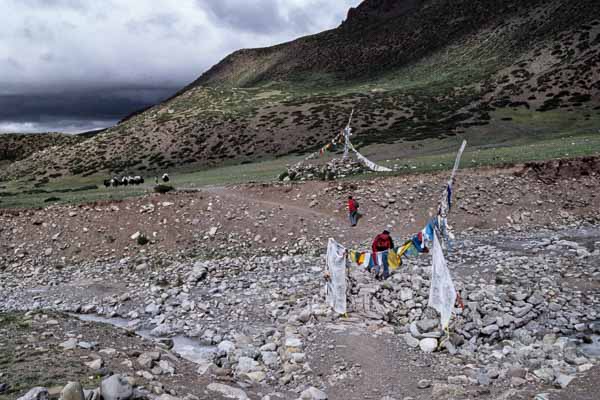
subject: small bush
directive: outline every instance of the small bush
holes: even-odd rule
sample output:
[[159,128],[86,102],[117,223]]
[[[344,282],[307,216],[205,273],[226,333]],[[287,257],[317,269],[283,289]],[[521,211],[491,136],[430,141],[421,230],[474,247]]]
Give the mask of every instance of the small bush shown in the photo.
[[169,185],[159,184],[154,187],[154,191],[157,193],[161,193],[162,194],[167,193],[174,190],[174,187],[173,187]]
[[137,241],[138,245],[143,246],[149,243],[149,239],[143,234],[137,238]]

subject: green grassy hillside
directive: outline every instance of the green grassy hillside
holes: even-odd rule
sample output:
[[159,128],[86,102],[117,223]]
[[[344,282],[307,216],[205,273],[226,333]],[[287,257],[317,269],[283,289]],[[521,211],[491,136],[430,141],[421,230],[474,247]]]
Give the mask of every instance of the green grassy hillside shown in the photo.
[[367,0],[354,10],[339,28],[270,48],[239,51],[223,60],[176,96],[87,141],[50,153],[36,153],[1,170],[4,179],[32,176],[91,176],[112,173],[142,173],[178,169],[198,169],[295,155],[318,148],[343,126],[352,108],[356,110],[354,142],[377,161],[401,156],[418,157],[436,141],[464,137],[487,146],[507,146],[527,140],[551,140],[569,135],[594,135],[597,131],[600,102],[600,2],[594,1],[440,0]]

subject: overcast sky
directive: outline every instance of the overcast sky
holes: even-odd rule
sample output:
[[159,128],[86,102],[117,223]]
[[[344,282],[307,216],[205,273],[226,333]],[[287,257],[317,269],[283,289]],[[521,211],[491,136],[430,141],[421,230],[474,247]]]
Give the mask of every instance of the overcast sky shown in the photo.
[[358,5],[361,0],[2,0],[0,15],[0,132],[37,132],[56,131],[77,132],[109,126],[131,112],[164,99],[197,77],[228,54],[237,49],[268,46],[338,26],[345,17],[349,7]]

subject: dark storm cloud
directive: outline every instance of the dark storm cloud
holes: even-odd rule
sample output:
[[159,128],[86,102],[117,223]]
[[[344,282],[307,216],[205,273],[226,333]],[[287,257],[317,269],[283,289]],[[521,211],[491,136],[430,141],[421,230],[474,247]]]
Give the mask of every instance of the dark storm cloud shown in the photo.
[[174,94],[179,88],[123,89],[101,89],[93,91],[71,91],[66,93],[44,94],[8,95],[0,96],[0,132],[44,132],[51,131],[76,132],[87,131],[106,127],[117,122],[126,115],[125,110],[133,111],[143,109],[158,103]]
[[30,130],[43,129],[43,121],[55,121],[52,126],[61,126],[60,121],[68,121],[69,126],[75,126],[72,120],[107,121],[117,120],[134,111],[161,100],[195,79],[203,72],[231,52],[240,48],[261,47],[275,44],[337,26],[342,21],[348,8],[360,0],[256,0],[252,1],[230,0],[163,0],[159,2],[142,0],[4,0],[0,14],[0,133],[18,126],[25,126]]
[[0,120],[13,120],[22,122],[32,120],[41,115],[65,118],[72,116],[79,118],[86,118],[117,119],[123,116],[123,110],[140,109],[159,102],[176,92],[177,88],[156,88],[154,89],[133,89],[125,90],[119,89],[109,90],[103,89],[92,92],[87,91],[79,92],[69,92],[65,94],[15,95],[0,96]]

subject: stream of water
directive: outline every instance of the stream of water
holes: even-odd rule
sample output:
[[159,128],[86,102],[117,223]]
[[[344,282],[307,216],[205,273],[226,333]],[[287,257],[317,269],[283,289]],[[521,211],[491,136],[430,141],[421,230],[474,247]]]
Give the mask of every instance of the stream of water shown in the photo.
[[[212,359],[213,354],[217,351],[216,346],[205,346],[190,338],[180,335],[169,338],[173,341],[173,346],[172,351],[187,360],[197,364],[200,364]],[[110,318],[94,315],[72,314],[72,316],[84,321],[94,322],[108,324],[118,328],[131,330],[130,321],[122,318]],[[150,335],[150,330],[136,330],[135,333],[141,337],[150,340],[155,341],[161,338],[155,338]]]

